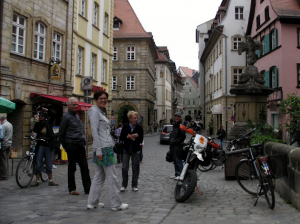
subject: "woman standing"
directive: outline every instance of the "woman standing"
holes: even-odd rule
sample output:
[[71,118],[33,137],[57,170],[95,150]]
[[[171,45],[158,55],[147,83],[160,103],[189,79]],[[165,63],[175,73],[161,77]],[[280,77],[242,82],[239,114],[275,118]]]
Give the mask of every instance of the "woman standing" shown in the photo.
[[96,164],[95,176],[92,182],[88,199],[88,203],[87,208],[92,209],[98,207],[104,207],[104,203],[99,203],[99,199],[101,194],[101,190],[103,185],[106,178],[108,186],[108,191],[110,196],[111,208],[114,211],[120,210],[124,210],[128,208],[128,204],[123,204],[119,195],[117,185],[118,183],[115,170],[115,161],[113,148],[115,144],[114,140],[110,133],[111,129],[110,122],[106,116],[106,106],[108,97],[108,93],[102,90],[100,90],[94,94],[94,98],[97,104],[90,109],[89,114],[91,125],[93,140],[93,146],[94,150],[92,162]]
[[140,161],[141,145],[143,141],[143,128],[137,124],[138,118],[138,113],[134,111],[129,111],[127,115],[129,120],[129,124],[125,124],[123,128],[121,133],[120,140],[124,142],[124,150],[122,162],[122,175],[123,179],[122,183],[121,192],[124,192],[127,187],[128,183],[128,177],[129,165],[130,157],[132,162],[132,189],[134,192],[138,192],[138,179],[139,175]]

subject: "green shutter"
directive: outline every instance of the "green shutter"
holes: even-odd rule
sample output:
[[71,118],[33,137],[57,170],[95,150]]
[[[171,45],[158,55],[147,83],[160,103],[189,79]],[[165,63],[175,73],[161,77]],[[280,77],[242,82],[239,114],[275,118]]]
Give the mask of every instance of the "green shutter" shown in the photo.
[[266,34],[265,39],[264,37],[265,45],[265,53],[264,51],[265,54],[269,52],[270,50],[270,34]]
[[275,49],[278,45],[278,35],[277,37],[278,33],[276,28],[274,29],[275,41]]
[[265,74],[265,85],[268,87],[270,87],[270,82],[269,75],[269,71],[265,71],[264,76]]
[[255,52],[257,55],[259,59],[260,57],[260,50],[256,50]]
[[274,67],[275,77],[275,87],[278,87],[278,71],[277,67]]

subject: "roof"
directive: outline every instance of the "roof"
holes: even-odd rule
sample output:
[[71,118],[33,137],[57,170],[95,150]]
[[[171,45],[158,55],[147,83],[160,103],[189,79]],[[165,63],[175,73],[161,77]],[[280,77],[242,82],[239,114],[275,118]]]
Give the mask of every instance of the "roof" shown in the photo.
[[298,0],[270,0],[270,2],[272,6],[273,9],[279,17],[291,17],[295,18],[296,17],[300,18],[300,8],[299,4],[300,4]]
[[114,0],[114,16],[121,20],[123,22],[122,23],[119,30],[114,30],[113,33],[114,38],[120,38],[129,37],[134,38],[134,37],[138,38],[143,37],[148,37],[152,38],[152,33],[149,33],[145,31],[143,27],[133,9],[128,0]]
[[192,77],[196,71],[196,70],[188,68],[189,67],[180,66],[181,69],[186,76]]

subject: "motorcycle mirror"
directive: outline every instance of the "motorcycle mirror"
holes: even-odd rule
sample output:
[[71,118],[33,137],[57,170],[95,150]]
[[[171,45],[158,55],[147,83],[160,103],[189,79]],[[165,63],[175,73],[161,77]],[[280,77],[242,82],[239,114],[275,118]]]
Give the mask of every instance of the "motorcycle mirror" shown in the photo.
[[189,115],[186,115],[185,118],[186,121],[190,122],[192,119],[193,118]]

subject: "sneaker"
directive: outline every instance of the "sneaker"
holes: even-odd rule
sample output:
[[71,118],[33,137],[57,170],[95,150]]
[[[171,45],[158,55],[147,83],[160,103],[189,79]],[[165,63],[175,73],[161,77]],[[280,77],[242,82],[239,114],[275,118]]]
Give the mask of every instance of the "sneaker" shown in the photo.
[[33,187],[39,186],[39,182],[35,181],[31,183],[30,186]]
[[174,179],[175,177],[176,176],[172,175],[171,174],[170,179]]
[[52,167],[54,169],[58,168],[57,167],[57,166],[53,164]]
[[112,208],[111,207],[112,211],[124,210],[128,209],[128,204],[122,204],[118,207],[116,208]]
[[126,188],[125,187],[121,187],[120,190],[122,192],[124,192]]
[[180,176],[177,176],[173,179],[175,180],[179,180],[180,178]]
[[93,209],[98,207],[103,208],[104,207],[104,203],[100,203],[97,205],[87,205],[87,209]]
[[48,182],[48,186],[58,186],[60,184],[57,183],[53,180]]
[[131,191],[137,192],[138,190],[139,189],[135,187],[131,189],[133,190]]

